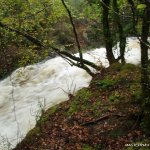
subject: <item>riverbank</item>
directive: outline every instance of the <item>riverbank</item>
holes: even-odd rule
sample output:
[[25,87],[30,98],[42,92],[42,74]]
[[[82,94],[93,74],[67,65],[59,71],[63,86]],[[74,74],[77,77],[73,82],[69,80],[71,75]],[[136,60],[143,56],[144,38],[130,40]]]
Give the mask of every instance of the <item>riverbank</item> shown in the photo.
[[[129,144],[138,144],[136,143],[149,144],[150,142],[150,138],[146,136],[142,130],[141,122],[140,118],[141,114],[140,103],[142,101],[140,88],[140,68],[134,65],[128,64],[123,66],[119,64],[116,64],[107,69],[104,69],[92,79],[90,86],[88,88],[84,88],[78,91],[75,96],[69,94],[70,99],[47,110],[48,111],[41,110],[43,114],[36,124],[36,127],[30,131],[22,142],[18,144],[14,150],[40,150],[38,149],[56,150],[114,150],[112,149],[119,150],[125,149],[127,150],[137,148],[135,147],[130,147]],[[147,149],[150,147],[145,147],[143,148]]]

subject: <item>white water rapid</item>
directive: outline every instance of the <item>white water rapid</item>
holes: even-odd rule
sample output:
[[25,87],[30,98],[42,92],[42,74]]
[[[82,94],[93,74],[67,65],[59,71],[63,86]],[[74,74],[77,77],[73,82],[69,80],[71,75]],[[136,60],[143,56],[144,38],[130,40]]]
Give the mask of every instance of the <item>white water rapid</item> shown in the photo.
[[[73,66],[70,66],[66,61],[59,57],[57,57],[35,65],[28,66],[24,68],[20,68],[13,72],[10,77],[7,78],[0,82],[0,150],[12,149],[19,142],[20,142],[27,132],[35,126],[36,120],[39,117],[41,108],[47,109],[52,106],[68,99],[67,93],[71,93],[75,94],[75,92],[84,87],[88,86],[92,78],[83,70]],[[126,48],[126,52],[125,57],[127,62],[136,64],[140,63],[140,49],[137,38],[128,38],[128,47]],[[102,62],[103,65],[107,67],[109,62],[106,59],[106,52],[105,48],[99,48],[88,52],[84,54],[84,58],[93,62],[98,63]],[[117,50],[115,50],[115,54],[117,57]]]

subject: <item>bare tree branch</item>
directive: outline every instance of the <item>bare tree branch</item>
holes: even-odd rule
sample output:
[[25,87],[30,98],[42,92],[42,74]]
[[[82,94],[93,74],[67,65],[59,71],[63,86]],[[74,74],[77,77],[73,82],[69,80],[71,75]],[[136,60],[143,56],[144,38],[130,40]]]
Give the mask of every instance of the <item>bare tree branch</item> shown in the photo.
[[71,12],[64,1],[65,0],[61,0],[63,5],[65,8],[67,12],[72,26],[75,37],[76,42],[78,50],[79,53],[81,66],[84,66],[84,64],[82,60],[83,60],[83,56],[82,53],[81,48],[78,37],[75,25],[74,24]]

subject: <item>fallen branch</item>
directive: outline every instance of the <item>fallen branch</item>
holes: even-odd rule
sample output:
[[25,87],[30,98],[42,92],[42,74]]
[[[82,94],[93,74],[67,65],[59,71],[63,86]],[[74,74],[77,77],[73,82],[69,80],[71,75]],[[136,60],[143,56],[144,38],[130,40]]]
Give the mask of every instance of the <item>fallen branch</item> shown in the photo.
[[110,113],[109,115],[106,115],[94,120],[87,122],[84,123],[80,126],[85,126],[93,124],[95,124],[100,121],[107,119],[110,117]]
[[97,119],[87,122],[86,122],[82,124],[81,125],[81,126],[85,126],[95,124],[99,122],[100,121],[106,120],[107,119],[113,116],[121,117],[125,117],[125,115],[117,114],[109,114],[104,116],[103,116]]

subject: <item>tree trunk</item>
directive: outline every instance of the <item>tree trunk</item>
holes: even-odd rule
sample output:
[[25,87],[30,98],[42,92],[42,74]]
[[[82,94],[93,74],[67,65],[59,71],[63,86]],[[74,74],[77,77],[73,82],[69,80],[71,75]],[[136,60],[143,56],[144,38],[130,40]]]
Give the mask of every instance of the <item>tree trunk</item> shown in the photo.
[[146,3],[147,7],[144,14],[143,19],[142,28],[141,43],[140,41],[141,49],[141,75],[142,91],[144,95],[144,97],[148,97],[150,96],[149,87],[149,81],[148,66],[148,37],[149,33],[150,21],[149,17],[150,15],[150,3],[148,2]]
[[148,68],[148,39],[150,23],[150,18],[149,20],[150,12],[150,2],[149,2],[145,0],[146,8],[143,16],[142,29],[141,42],[140,40],[141,50],[141,79],[143,102],[142,107],[143,105],[143,110],[144,114],[143,119],[143,127],[146,133],[149,134],[150,134],[149,128],[150,126],[150,88]]
[[105,40],[106,52],[107,58],[109,62],[110,65],[114,63],[115,61],[116,63],[116,60],[113,54],[112,47],[113,43],[112,45],[112,40],[111,33],[109,25],[109,8],[110,0],[102,0],[101,3],[103,9],[102,10],[102,18],[103,28],[103,32]]
[[115,14],[114,15],[115,21],[117,25],[118,29],[119,37],[120,46],[119,44],[120,50],[120,54],[119,59],[121,59],[121,62],[124,63],[125,63],[124,52],[125,54],[126,41],[126,37],[124,33],[122,23],[121,25],[121,20],[119,14],[119,10],[117,0],[113,0],[113,7]]

